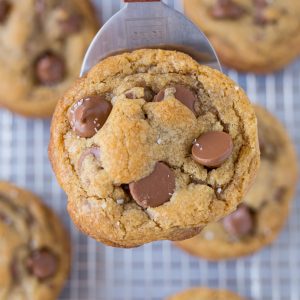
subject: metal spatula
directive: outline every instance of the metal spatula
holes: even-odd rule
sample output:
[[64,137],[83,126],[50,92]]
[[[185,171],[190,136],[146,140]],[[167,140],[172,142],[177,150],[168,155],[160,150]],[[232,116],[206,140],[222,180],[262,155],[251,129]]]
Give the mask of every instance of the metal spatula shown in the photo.
[[182,14],[172,9],[158,0],[143,0],[145,1],[124,0],[127,4],[104,25],[93,40],[88,50],[83,63],[81,71],[81,76],[101,60],[111,55],[136,49],[147,48],[155,48],[177,50],[187,53],[202,64],[208,65],[221,71],[221,67],[217,56],[212,46],[204,34],[190,21]]

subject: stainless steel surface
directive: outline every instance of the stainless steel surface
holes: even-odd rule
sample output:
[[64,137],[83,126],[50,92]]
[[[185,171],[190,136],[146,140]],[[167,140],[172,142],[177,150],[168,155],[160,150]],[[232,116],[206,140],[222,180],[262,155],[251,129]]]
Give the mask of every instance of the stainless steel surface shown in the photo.
[[88,50],[84,60],[81,72],[81,76],[85,74],[89,69],[102,59],[113,54],[140,48],[163,48],[183,51],[194,57],[197,61],[215,68],[221,69],[218,59],[214,50],[204,34],[191,22],[182,14],[169,7],[161,2],[147,2],[143,3],[128,3],[103,26],[95,37]]
[[[48,204],[57,211],[70,231],[73,243],[73,264],[71,277],[59,300],[161,300],[167,295],[192,286],[205,286],[227,288],[238,292],[249,299],[258,300],[300,300],[300,191],[299,187],[290,219],[284,231],[274,245],[250,257],[228,262],[212,263],[194,258],[180,251],[169,242],[158,242],[134,249],[125,250],[106,247],[79,233],[72,224],[66,211],[66,197],[58,186],[47,158],[47,146],[49,138],[49,121],[30,120],[16,116],[6,111],[0,109],[0,178],[12,181],[30,189],[42,196]],[[265,106],[283,121],[296,144],[300,156],[300,60],[280,72],[266,76],[245,75],[232,71],[224,70],[246,90],[252,100]],[[96,0],[99,13],[106,20],[119,9],[121,4],[118,0]],[[179,10],[182,9],[180,0],[168,1],[169,5]]]

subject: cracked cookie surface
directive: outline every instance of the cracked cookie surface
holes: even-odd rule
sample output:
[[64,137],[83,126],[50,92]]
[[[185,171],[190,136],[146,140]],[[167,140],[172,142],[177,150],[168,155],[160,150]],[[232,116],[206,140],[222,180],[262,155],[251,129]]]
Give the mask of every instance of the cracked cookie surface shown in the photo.
[[239,296],[237,295],[232,292],[225,290],[217,290],[206,288],[191,288],[191,289],[181,292],[175,295],[169,297],[167,300],[244,300]]
[[207,36],[212,43],[216,50],[222,63],[230,67],[243,71],[251,71],[261,73],[274,71],[282,68],[300,55],[300,2],[296,0],[212,0],[185,0],[184,5],[185,13]]
[[0,0],[0,105],[25,116],[40,117],[48,117],[52,115],[58,98],[70,87],[74,80],[78,77],[83,57],[98,28],[98,24],[88,1],[76,0],[24,0],[20,1],[6,0]]
[[[104,59],[72,87],[59,102],[52,122],[49,155],[58,180],[68,196],[68,210],[73,220],[82,231],[96,239],[109,245],[121,247],[135,247],[151,241],[166,239],[180,240],[193,236],[200,231],[203,226],[232,212],[240,202],[256,173],[259,162],[259,154],[256,119],[253,109],[244,92],[222,73],[199,64],[185,54],[173,51],[155,50],[140,50]],[[203,134],[211,131],[223,131],[233,140],[232,152],[226,153],[225,161],[217,168],[208,168],[193,160],[191,150],[196,139]],[[153,178],[157,172],[164,172],[164,185],[156,188],[168,188],[169,192],[164,191],[164,199],[151,199],[155,193],[147,195],[145,199],[141,199],[141,186],[149,183],[149,178]],[[104,114],[102,109],[98,110],[101,117],[96,118],[94,109],[89,109],[97,104],[102,105],[106,101],[112,104],[110,115]],[[85,128],[84,134],[79,130]],[[94,128],[94,133],[89,129]]]
[[277,119],[261,107],[255,106],[258,123],[259,140],[261,151],[261,163],[259,172],[256,181],[244,200],[242,206],[230,216],[219,222],[210,224],[197,236],[189,240],[176,243],[176,245],[194,255],[206,258],[211,260],[228,259],[250,254],[260,249],[274,241],[281,231],[287,219],[292,200],[295,190],[297,178],[297,160],[293,144],[290,140],[286,131]]
[[0,234],[1,238],[0,247],[1,258],[0,259],[0,299],[5,300],[12,300],[16,299],[23,300],[27,299],[38,300],[42,299],[49,300],[57,299],[60,292],[68,275],[70,266],[70,248],[68,236],[65,230],[57,217],[50,209],[43,205],[37,197],[31,193],[5,182],[0,182]]

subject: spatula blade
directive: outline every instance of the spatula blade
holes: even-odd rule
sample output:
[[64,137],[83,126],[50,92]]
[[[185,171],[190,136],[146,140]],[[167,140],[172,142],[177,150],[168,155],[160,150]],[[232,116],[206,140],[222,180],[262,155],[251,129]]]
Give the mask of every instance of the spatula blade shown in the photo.
[[129,3],[109,20],[100,30],[92,42],[87,52],[82,66],[81,75],[83,75],[102,59],[111,55],[142,48],[156,48],[182,51],[190,55],[199,62],[217,69],[221,69],[216,53],[208,40],[202,32],[190,21],[182,14],[170,8],[161,2],[145,2],[143,3]]

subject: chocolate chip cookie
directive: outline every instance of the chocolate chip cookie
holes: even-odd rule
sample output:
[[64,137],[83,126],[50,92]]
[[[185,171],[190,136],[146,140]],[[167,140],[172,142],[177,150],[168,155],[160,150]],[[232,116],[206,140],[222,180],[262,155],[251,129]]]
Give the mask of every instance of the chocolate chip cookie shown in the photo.
[[185,14],[206,33],[216,50],[222,62],[227,66],[243,71],[251,71],[259,73],[264,73],[274,71],[280,69],[300,55],[300,2],[296,0],[193,0],[184,0]]
[[53,300],[57,298],[63,286],[69,272],[70,262],[70,248],[68,236],[62,225],[56,215],[48,208],[41,203],[40,199],[31,193],[5,182],[0,182],[0,233],[1,238],[0,247],[0,299],[8,299]]
[[259,165],[259,153],[256,118],[252,107],[243,91],[222,73],[199,64],[181,52],[148,49],[110,57],[101,62],[73,86],[58,103],[51,127],[50,158],[58,180],[68,196],[68,210],[75,223],[83,232],[106,244],[121,247],[131,247],[162,239],[179,240],[194,236],[203,226],[232,212],[240,202],[253,179]]
[[261,154],[261,164],[259,173],[255,183],[245,198],[244,202],[239,206],[237,210],[219,222],[210,224],[197,236],[189,240],[177,243],[176,245],[192,254],[212,260],[229,259],[250,254],[273,242],[277,237],[281,231],[286,221],[294,192],[297,178],[297,161],[293,145],[288,136],[285,130],[278,120],[263,108],[256,106],[255,109],[257,115],[259,138]]
[[225,290],[215,290],[207,288],[192,288],[190,289],[185,291],[177,294],[166,299],[169,300],[242,300],[242,298],[232,292]]
[[88,1],[76,0],[24,0],[20,1],[6,0],[0,0],[0,105],[23,115],[35,117],[49,117],[53,112],[57,101],[78,76],[83,58],[87,48],[98,28],[96,20]]

